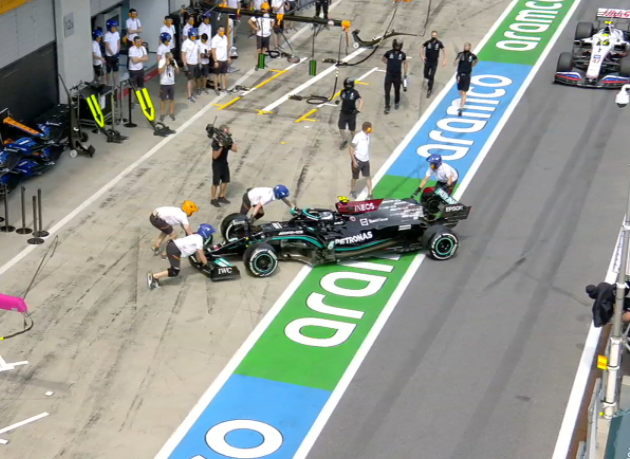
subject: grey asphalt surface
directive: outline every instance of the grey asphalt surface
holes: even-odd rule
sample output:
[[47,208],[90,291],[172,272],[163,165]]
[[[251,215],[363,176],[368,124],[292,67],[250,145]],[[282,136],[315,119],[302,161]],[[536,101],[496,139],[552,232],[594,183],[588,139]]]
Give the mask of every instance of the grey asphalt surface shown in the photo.
[[463,240],[457,258],[445,263],[425,261],[341,401],[310,454],[309,459],[353,458],[510,459],[551,458],[590,322],[590,304],[583,287],[604,280],[625,206],[630,167],[627,143],[630,110],[620,111],[614,103],[614,92],[564,87],[551,84],[558,54],[569,49],[577,21],[592,19],[597,6],[630,8],[630,2],[599,3],[584,0],[549,55],[462,199],[473,206],[472,217],[457,228]]

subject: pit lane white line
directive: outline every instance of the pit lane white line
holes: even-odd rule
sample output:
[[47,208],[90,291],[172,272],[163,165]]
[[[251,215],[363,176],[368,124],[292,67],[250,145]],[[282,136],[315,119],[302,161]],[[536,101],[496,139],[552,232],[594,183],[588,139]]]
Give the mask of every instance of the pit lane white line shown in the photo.
[[[212,100],[204,107],[178,128],[174,134],[165,138],[137,160],[120,173],[52,227],[48,229],[49,237],[60,231],[66,225],[86,209],[109,191],[138,167],[157,153],[161,149],[214,107],[213,105],[224,98],[226,94],[222,94]],[[39,246],[29,245],[10,260],[0,267],[0,277],[4,274],[27,256]],[[243,84],[255,71],[251,69],[233,84],[234,86]],[[305,26],[288,39],[290,43],[302,34],[308,32],[309,26]],[[330,6],[329,10],[336,8],[343,0],[338,0]]]
[[7,427],[0,429],[0,435],[16,429],[17,428],[38,420],[43,418],[49,416],[49,413],[45,412],[27,419],[11,425]]

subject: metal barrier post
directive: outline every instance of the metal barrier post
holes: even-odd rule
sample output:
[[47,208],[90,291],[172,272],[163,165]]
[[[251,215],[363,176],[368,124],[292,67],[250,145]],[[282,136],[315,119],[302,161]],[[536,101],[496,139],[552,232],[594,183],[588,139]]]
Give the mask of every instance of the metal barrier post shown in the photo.
[[42,225],[43,225],[42,210],[42,204],[41,189],[38,189],[37,193],[38,209],[38,223],[39,225],[37,230],[34,234],[35,237],[46,237],[50,234],[46,231],[44,231]]
[[[32,199],[33,207],[33,225],[36,232],[37,230],[37,197],[33,195],[33,201]],[[28,239],[28,241],[27,242],[32,245],[39,245],[44,243],[44,239],[37,237],[37,233],[32,234],[35,237]]]
[[22,223],[22,227],[17,229],[16,232],[17,234],[26,235],[32,233],[31,229],[26,227],[26,221],[25,223],[26,216],[25,191],[25,187],[21,186],[21,203]]
[[9,224],[8,201],[8,189],[5,184],[4,189],[3,197],[4,205],[4,225],[0,228],[0,232],[4,232],[7,233],[15,231],[15,227],[14,227]]

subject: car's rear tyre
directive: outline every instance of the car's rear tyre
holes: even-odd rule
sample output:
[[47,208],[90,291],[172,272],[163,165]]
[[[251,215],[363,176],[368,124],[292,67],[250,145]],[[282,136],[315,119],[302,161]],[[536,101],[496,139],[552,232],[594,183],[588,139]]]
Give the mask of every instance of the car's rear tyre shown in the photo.
[[625,56],[627,57],[622,58],[620,62],[620,64],[619,75],[623,77],[630,77],[630,56]]
[[573,57],[572,53],[568,52],[563,52],[558,56],[557,67],[557,72],[569,72],[573,70]]
[[451,230],[441,225],[436,225],[428,228],[422,236],[422,242],[423,246],[427,251],[429,257],[435,260],[446,260],[452,258],[457,252],[459,245],[459,239]]
[[581,40],[586,38],[590,38],[594,33],[595,30],[593,24],[590,22],[579,22],[576,27],[575,36],[575,40]]
[[244,264],[248,272],[255,277],[268,277],[274,274],[278,267],[279,262],[277,254],[274,248],[270,245],[264,242],[259,242],[248,247],[245,251],[243,257]]
[[246,236],[245,232],[240,230],[240,229],[244,227],[239,226],[239,230],[238,230],[233,227],[235,222],[247,222],[247,216],[237,213],[233,213],[225,217],[221,223],[220,229],[222,237],[225,241],[229,241],[230,239],[244,237]]

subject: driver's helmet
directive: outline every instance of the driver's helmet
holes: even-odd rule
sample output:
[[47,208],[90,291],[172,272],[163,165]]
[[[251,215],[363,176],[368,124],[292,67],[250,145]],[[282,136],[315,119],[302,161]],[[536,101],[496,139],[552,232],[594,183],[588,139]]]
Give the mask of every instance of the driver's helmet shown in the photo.
[[439,168],[442,163],[442,159],[441,155],[435,154],[431,154],[427,159],[427,161],[430,165],[431,169],[435,170]]
[[278,185],[273,188],[274,195],[276,199],[284,199],[288,197],[289,197],[289,191],[287,187],[283,185]]
[[197,231],[197,234],[201,235],[204,241],[204,244],[215,232],[215,230],[213,226],[205,223],[200,225]]
[[610,43],[610,34],[608,33],[604,33],[600,35],[600,45],[604,46],[608,46]]

